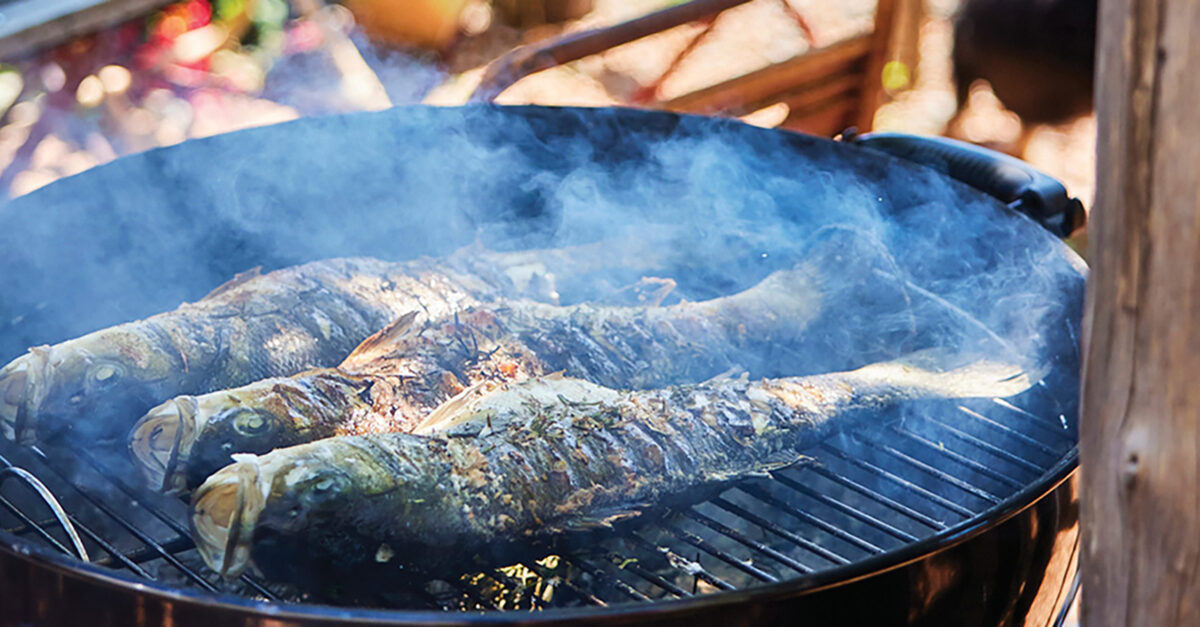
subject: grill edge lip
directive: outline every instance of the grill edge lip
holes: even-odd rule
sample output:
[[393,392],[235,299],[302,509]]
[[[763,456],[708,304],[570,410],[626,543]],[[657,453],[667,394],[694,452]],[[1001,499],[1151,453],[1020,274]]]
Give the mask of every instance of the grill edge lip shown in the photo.
[[1047,495],[1057,489],[1077,471],[1079,460],[1077,444],[1069,450],[1039,478],[994,506],[970,518],[930,536],[869,558],[776,583],[682,599],[622,603],[605,607],[556,608],[539,611],[490,611],[468,614],[426,610],[396,610],[369,608],[350,608],[313,604],[259,601],[232,594],[214,594],[182,590],[83,562],[43,547],[27,543],[0,529],[0,553],[8,553],[17,559],[71,575],[86,577],[99,584],[114,587],[127,594],[148,595],[201,607],[217,607],[263,618],[305,620],[342,620],[360,624],[406,622],[427,624],[506,623],[544,624],[577,618],[642,618],[753,601],[762,602],[810,594],[852,583],[896,569],[971,540],[1037,504]]

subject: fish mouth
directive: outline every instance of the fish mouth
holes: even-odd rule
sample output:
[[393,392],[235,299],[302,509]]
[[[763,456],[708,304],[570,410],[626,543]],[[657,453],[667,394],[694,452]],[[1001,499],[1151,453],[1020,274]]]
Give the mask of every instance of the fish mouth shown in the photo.
[[36,444],[37,410],[45,392],[41,383],[49,362],[47,349],[31,349],[30,353],[15,360],[0,370],[0,432],[8,439],[26,445]]
[[187,462],[200,430],[197,418],[198,401],[193,397],[185,396],[170,400],[152,409],[135,424],[128,439],[130,450],[151,487],[167,493],[180,493],[187,490]]
[[16,441],[17,437],[18,424],[22,419],[25,408],[26,389],[28,381],[28,375],[25,364],[19,364],[7,372],[0,372],[0,430],[7,439]]
[[265,505],[264,492],[260,485],[260,475],[257,458],[253,456],[239,456],[240,461],[217,472],[198,488],[193,499],[190,521],[197,548],[206,565],[224,577],[231,578],[238,576],[252,565],[250,552],[255,524]]

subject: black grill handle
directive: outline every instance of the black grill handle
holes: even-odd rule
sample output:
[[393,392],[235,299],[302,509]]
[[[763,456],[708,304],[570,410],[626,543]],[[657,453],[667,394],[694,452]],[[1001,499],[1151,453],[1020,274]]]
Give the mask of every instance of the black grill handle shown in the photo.
[[1054,178],[1013,157],[975,145],[942,137],[927,137],[896,133],[875,133],[858,136],[848,131],[844,136],[845,141],[876,150],[932,168],[997,198],[1014,209],[1030,217],[1059,237],[1067,237],[1086,222],[1086,215],[1079,199],[1070,197],[1064,185]]

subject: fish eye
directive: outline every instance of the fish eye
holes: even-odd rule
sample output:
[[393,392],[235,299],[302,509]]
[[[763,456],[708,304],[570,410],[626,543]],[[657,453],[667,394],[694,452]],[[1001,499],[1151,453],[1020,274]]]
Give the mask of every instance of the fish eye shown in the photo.
[[88,379],[97,389],[106,389],[117,383],[125,375],[123,367],[117,364],[109,363],[101,363],[93,366],[88,373]]
[[332,498],[338,493],[348,484],[348,480],[340,474],[326,474],[317,477],[310,481],[303,492],[303,499],[310,504],[319,504]]
[[233,427],[239,434],[249,437],[260,436],[272,430],[274,426],[274,422],[271,417],[263,412],[250,410],[240,410],[235,415],[233,421]]

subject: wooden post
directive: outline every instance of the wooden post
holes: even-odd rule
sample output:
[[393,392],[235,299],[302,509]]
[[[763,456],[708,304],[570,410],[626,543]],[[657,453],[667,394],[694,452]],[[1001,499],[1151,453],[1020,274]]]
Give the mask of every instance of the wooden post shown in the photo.
[[1083,551],[1083,624],[1088,625],[1200,625],[1200,108],[1200,3],[1193,0],[1101,0],[1097,95],[1098,126],[1097,197],[1090,233],[1091,278],[1089,286],[1081,434]]

